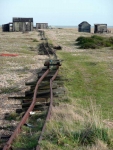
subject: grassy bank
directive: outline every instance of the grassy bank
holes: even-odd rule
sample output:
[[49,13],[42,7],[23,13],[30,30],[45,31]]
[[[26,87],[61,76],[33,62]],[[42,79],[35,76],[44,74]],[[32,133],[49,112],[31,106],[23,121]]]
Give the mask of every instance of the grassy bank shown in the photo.
[[[111,122],[113,117],[112,100],[113,94],[112,90],[113,84],[112,72],[109,71],[110,68],[107,66],[112,66],[113,62],[101,59],[98,61],[94,54],[92,55],[87,54],[87,52],[80,53],[76,52],[75,53],[63,52],[59,52],[58,54],[60,58],[64,60],[63,64],[60,70],[60,74],[65,78],[64,85],[67,91],[66,94],[67,98],[58,100],[59,105],[54,107],[52,117],[50,121],[47,126],[47,130],[44,136],[44,141],[42,141],[42,149],[46,149],[50,150],[54,149],[63,150],[63,149],[68,150],[68,149],[72,150],[76,149],[77,150],[94,150],[96,149],[101,150],[105,150],[112,149],[113,147],[112,141],[113,137],[112,135],[113,131],[109,126],[110,120]],[[104,50],[97,52],[98,54],[104,56]]]
[[73,56],[72,54],[66,53],[62,53],[61,51],[60,55],[65,61],[62,67],[61,71],[64,77],[66,76],[67,80],[68,79],[65,83],[65,84],[68,89],[70,98],[71,97],[76,98],[77,102],[78,103],[85,108],[90,105],[90,101],[93,101],[94,104],[95,102],[97,106],[101,107],[102,113],[103,118],[106,119],[109,115],[111,119],[113,118],[112,105],[111,106],[112,102],[113,93],[112,91],[113,83],[111,75],[113,75],[108,73],[108,67],[109,63],[107,62],[101,61],[103,62],[95,62],[90,56],[84,55]]

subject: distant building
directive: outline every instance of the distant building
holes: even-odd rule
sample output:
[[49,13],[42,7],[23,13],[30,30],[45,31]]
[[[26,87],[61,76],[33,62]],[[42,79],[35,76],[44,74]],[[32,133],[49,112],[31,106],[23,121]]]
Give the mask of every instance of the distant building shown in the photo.
[[33,18],[15,18],[17,17],[13,18],[13,30],[14,32],[25,31],[33,31]]
[[94,33],[100,33],[107,32],[107,24],[94,24]]
[[14,17],[11,23],[3,24],[2,27],[2,31],[5,32],[11,32],[9,31],[17,32],[32,31],[33,31],[33,18],[20,18]]
[[90,33],[91,31],[91,26],[88,22],[85,21],[81,22],[78,26],[78,32],[86,32]]
[[2,27],[2,31],[5,32],[9,32],[13,30],[13,23],[6,23],[8,24],[3,24]]
[[48,27],[48,23],[36,23],[36,30],[41,29],[47,29]]
[[3,24],[2,27],[2,31],[4,32],[8,32],[9,30],[9,23],[7,24]]

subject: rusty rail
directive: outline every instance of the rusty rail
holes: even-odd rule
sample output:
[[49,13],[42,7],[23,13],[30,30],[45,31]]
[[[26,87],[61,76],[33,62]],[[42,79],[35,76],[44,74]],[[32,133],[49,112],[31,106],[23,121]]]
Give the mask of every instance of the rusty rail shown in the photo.
[[49,73],[50,69],[48,69],[42,76],[38,81],[36,85],[34,93],[33,100],[29,108],[20,122],[15,130],[6,144],[3,149],[4,150],[9,150],[10,147],[11,149],[11,145],[13,141],[20,132],[21,130],[22,125],[25,123],[29,116],[31,111],[32,111],[34,107],[36,102],[36,98],[37,92],[39,85],[46,75]]
[[[50,119],[51,112],[52,108],[53,100],[53,94],[52,83],[56,77],[58,73],[59,69],[59,65],[58,68],[56,72],[52,78],[50,80],[50,104],[47,116],[43,127],[42,130],[41,134],[38,141],[38,144],[41,142],[43,134],[45,130],[47,121]],[[36,150],[40,150],[40,146],[38,145],[37,144]]]
[[43,45],[47,52],[50,59],[50,55],[48,51],[48,50],[44,44],[43,42]]
[[54,55],[55,59],[57,59],[57,56],[54,50],[48,45],[49,49],[50,48]]

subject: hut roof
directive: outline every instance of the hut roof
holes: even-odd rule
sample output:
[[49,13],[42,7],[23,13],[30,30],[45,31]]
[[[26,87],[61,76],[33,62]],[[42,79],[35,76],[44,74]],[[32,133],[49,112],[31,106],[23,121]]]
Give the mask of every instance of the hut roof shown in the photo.
[[38,24],[49,24],[47,23],[35,23]]
[[84,21],[80,23],[79,26],[83,24],[84,23],[86,23],[91,26],[87,21]]
[[23,18],[17,17],[13,17],[13,22],[33,22],[33,18]]
[[106,24],[93,24],[96,25],[108,25]]

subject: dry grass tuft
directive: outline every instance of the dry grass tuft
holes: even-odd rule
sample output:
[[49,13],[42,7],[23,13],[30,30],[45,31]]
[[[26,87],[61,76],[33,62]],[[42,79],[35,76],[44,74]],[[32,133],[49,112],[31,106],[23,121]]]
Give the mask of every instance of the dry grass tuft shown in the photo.
[[52,119],[54,120],[61,121],[59,120],[65,121],[71,123],[73,123],[73,121],[84,121],[84,118],[79,114],[77,114],[76,109],[77,109],[76,106],[75,106],[68,104],[60,104],[62,105],[53,107],[52,112]]

